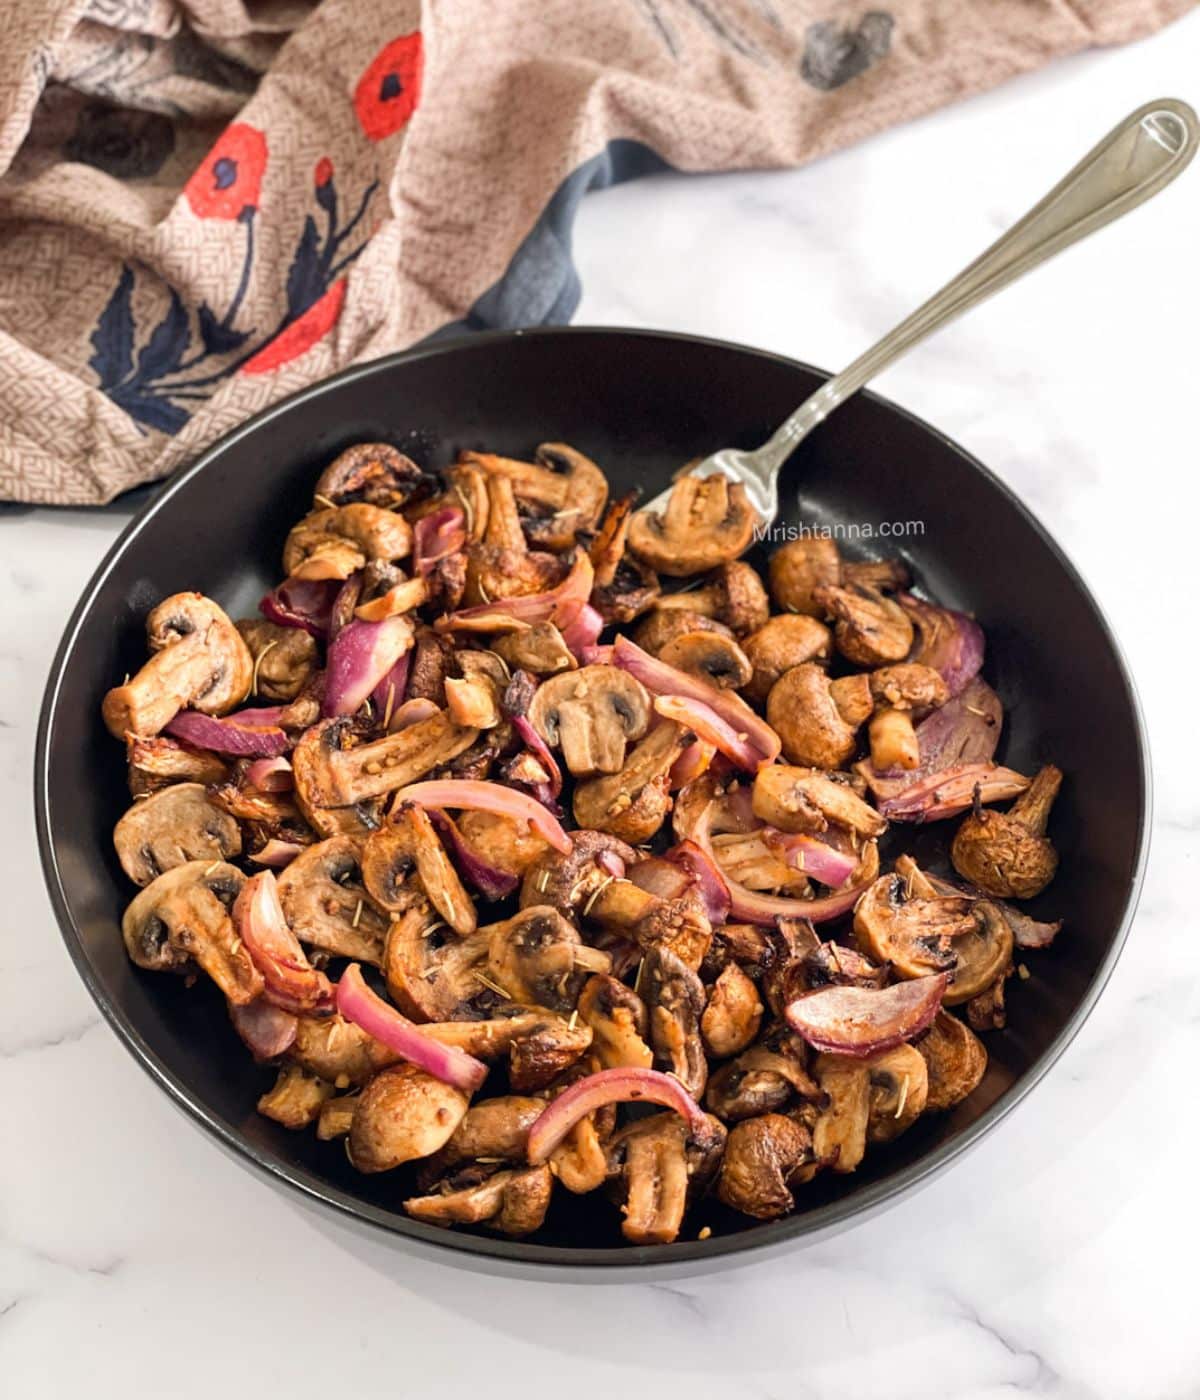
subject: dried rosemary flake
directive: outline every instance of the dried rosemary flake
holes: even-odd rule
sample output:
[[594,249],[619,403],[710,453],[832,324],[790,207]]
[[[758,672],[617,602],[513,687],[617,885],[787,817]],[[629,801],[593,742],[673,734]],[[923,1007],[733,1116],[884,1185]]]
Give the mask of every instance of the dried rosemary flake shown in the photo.
[[336,503],[326,496],[319,493],[314,493],[313,502],[327,509],[338,509]]
[[907,1099],[909,1087],[909,1077],[907,1074],[903,1076],[899,1102],[894,1118],[900,1119],[904,1111]]
[[259,673],[262,662],[265,657],[278,643],[278,638],[268,643],[256,657],[253,668],[251,694],[257,698],[259,692]]
[[1021,980],[1028,980],[1031,976],[1029,968],[1023,963],[1019,963],[1017,966],[1017,971],[1018,975]]
[[711,1237],[712,1233],[711,1227],[705,1225],[699,1232],[697,1236],[697,1240],[704,1241]]
[[590,916],[593,906],[607,887],[613,883],[617,877],[609,875],[598,887],[588,899],[583,908],[582,913],[584,917]]
[[352,928],[358,929],[363,907],[363,899],[358,899],[352,921]]
[[578,1021],[578,1013],[577,1009],[573,1009],[568,1022],[568,1029],[572,1031],[576,1028]]

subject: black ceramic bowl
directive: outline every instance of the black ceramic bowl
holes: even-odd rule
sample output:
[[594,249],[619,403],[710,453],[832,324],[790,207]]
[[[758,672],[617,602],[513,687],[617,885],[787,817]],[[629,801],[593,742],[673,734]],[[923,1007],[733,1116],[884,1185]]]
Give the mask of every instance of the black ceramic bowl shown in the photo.
[[[766,1225],[706,1208],[712,1238],[651,1247],[625,1246],[609,1202],[560,1192],[544,1231],[528,1242],[434,1229],[406,1218],[397,1205],[405,1193],[395,1175],[361,1176],[349,1168],[341,1144],[286,1130],[255,1113],[255,1100],[273,1076],[250,1062],[213,988],[139,971],[125,957],[118,922],[132,892],[115,859],[109,835],[127,803],[123,752],[99,721],[102,694],[144,661],[144,618],[151,605],[178,589],[202,589],[236,616],[248,615],[276,577],[283,536],[307,505],[318,470],[350,443],[386,438],[431,467],[447,463],[464,447],[521,456],[546,439],[572,442],[603,465],[616,493],[637,485],[653,495],[683,461],[723,445],[755,446],[824,379],[818,371],[779,357],[723,343],[653,333],[578,329],[475,337],[374,362],[296,395],[232,433],[163,489],[130,525],[100,567],[71,619],[49,677],[38,739],[36,797],[39,842],[51,896],[70,953],[100,1009],[143,1067],[198,1123],[241,1159],[314,1199],[447,1260],[502,1272],[552,1271],[567,1277],[624,1277],[630,1266],[700,1270],[734,1254],[820,1234],[904,1193],[961,1153],[1029,1091],[1077,1031],[1112,970],[1133,912],[1147,847],[1147,757],[1137,702],[1114,640],[1082,580],[1042,528],[1000,482],[944,436],[879,397],[860,393],[804,444],[784,475],[781,525],[924,523],[898,542],[925,590],[978,616],[989,639],[985,674],[1007,703],[1002,759],[1025,772],[1050,759],[1067,773],[1052,825],[1062,869],[1033,912],[1066,918],[1066,930],[1051,951],[1027,955],[1036,975],[1011,987],[1009,1028],[988,1038],[989,1070],[978,1090],[951,1114],[924,1117],[891,1148],[874,1150],[851,1177],[824,1173],[802,1191],[795,1215]],[[848,553],[891,554],[896,541],[850,539]],[[946,837],[932,828],[919,839],[944,846]]]

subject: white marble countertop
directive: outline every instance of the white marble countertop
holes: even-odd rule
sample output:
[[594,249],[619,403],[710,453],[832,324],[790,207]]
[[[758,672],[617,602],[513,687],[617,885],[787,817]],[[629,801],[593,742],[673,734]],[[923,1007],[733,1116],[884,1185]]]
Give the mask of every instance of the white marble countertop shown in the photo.
[[[1200,1332],[1194,1316],[1200,1116],[1195,1112],[1200,934],[1191,902],[1200,815],[1189,746],[1180,732],[1200,679],[1186,628],[1195,581],[1191,518],[1200,503],[1194,475],[1200,168],[1157,202],[952,328],[879,381],[882,390],[964,443],[1024,495],[1088,577],[1128,651],[1152,728],[1157,808],[1151,869],[1132,940],[1095,1014],[1036,1094],[933,1188],[830,1241],[753,1267],[680,1283],[573,1288],[499,1281],[411,1259],[312,1216],[228,1159],[166,1101],[101,1022],[63,952],[38,871],[31,811],[32,749],[42,682],[67,611],[128,512],[0,512],[0,578],[8,603],[0,633],[0,806],[6,915],[0,946],[0,1375],[14,1400],[69,1396],[356,1395],[641,1395],[659,1383],[694,1400],[787,1396],[791,1400],[976,1400],[1015,1392],[1112,1400],[1173,1400],[1200,1395]],[[798,172],[646,180],[586,200],[576,236],[585,296],[577,321],[673,328],[759,344],[830,368],[844,363],[1014,219],[1123,113],[1152,96],[1200,97],[1200,14],[1131,49],[1083,56]]]

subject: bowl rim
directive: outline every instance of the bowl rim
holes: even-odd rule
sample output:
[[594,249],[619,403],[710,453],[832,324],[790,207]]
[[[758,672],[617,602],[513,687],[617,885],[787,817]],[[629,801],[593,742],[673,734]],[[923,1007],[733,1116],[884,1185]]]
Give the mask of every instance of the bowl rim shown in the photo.
[[1022,1076],[992,1105],[954,1137],[907,1166],[836,1201],[726,1236],[676,1241],[672,1244],[577,1248],[457,1233],[431,1226],[364,1201],[253,1145],[218,1117],[166,1066],[99,982],[74,921],[52,841],[48,786],[50,740],[64,689],[66,666],[87,613],[118,560],[175,496],[236,443],[298,407],[359,379],[388,374],[394,367],[519,340],[576,337],[669,341],[731,352],[827,379],[829,372],[784,355],[722,339],[648,328],[566,326],[482,332],[424,344],[353,366],[275,402],[226,433],[162,485],[125,526],[94,571],[70,615],[51,664],[40,709],[34,764],[35,822],[43,874],[60,932],[82,982],[122,1044],[170,1100],[238,1161],[308,1200],[440,1261],[519,1276],[562,1279],[568,1275],[599,1281],[663,1276],[745,1264],[860,1221],[930,1181],[999,1124],[1045,1076],[1083,1026],[1109,980],[1127,940],[1144,884],[1152,827],[1152,765],[1144,713],[1126,657],[1108,619],[1077,567],[1043,524],[1006,483],[950,436],[886,397],[865,389],[859,392],[947,447],[1001,493],[1038,535],[1091,608],[1115,660],[1135,724],[1140,801],[1136,857],[1122,912],[1105,956],[1062,1030]]

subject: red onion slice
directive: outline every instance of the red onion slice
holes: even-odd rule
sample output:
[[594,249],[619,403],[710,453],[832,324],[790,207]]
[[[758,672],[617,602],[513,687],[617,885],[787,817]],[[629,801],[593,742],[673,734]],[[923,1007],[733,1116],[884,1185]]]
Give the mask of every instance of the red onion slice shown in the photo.
[[231,1020],[237,1033],[257,1061],[267,1061],[282,1055],[294,1044],[298,1029],[298,1016],[276,1006],[261,996],[248,1003],[229,1006]]
[[655,658],[620,634],[613,646],[612,663],[633,675],[654,695],[683,697],[706,705],[739,736],[746,735],[745,741],[758,752],[757,766],[774,761],[781,751],[780,740],[773,730],[734,692],[715,688]]
[[561,795],[563,782],[561,770],[552,752],[529,720],[525,716],[513,715],[510,722],[527,747],[536,757],[545,770],[549,779],[548,786],[550,796],[555,800]]
[[465,515],[459,507],[444,507],[419,519],[413,527],[413,563],[417,573],[424,577],[431,573],[438,562],[462,550],[466,544]]
[[768,825],[762,828],[759,835],[769,850],[791,868],[806,875],[835,891],[850,878],[858,863],[857,857],[849,852],[838,850],[816,837],[802,833],[786,833]]
[[585,652],[594,648],[604,627],[604,619],[597,610],[585,602],[572,609],[569,616],[561,609],[559,616],[559,626],[564,643],[577,660],[581,660]]
[[977,622],[967,614],[931,604],[909,593],[899,593],[896,598],[918,631],[918,642],[908,660],[927,665],[939,672],[946,683],[952,697],[959,695],[980,670],[983,664],[985,644],[984,631]]
[[519,884],[518,877],[487,863],[472,850],[463,837],[456,823],[444,811],[434,810],[430,812],[430,819],[443,843],[449,850],[459,874],[487,900],[498,901],[513,893]]
[[696,883],[709,920],[714,926],[724,923],[730,915],[732,901],[726,878],[709,851],[705,850],[693,840],[687,838],[666,852],[665,859],[675,864],[688,873]]
[[337,580],[318,581],[289,578],[268,593],[260,600],[259,609],[265,618],[277,625],[300,628],[307,631],[317,639],[324,639],[328,632],[333,604],[341,585]]
[[527,794],[487,781],[463,779],[449,779],[414,783],[396,792],[392,810],[408,800],[424,807],[479,810],[492,812],[529,825],[555,849],[565,854],[572,850],[570,838],[556,819],[543,804]]
[[547,621],[569,620],[580,607],[588,601],[595,573],[586,552],[578,550],[569,572],[565,579],[553,589],[542,593],[501,599],[467,608],[440,618],[434,624],[438,631],[484,632],[515,629]]
[[945,819],[960,814],[973,805],[977,788],[981,803],[1001,801],[1017,796],[1029,786],[1030,780],[1016,771],[989,763],[977,763],[957,766],[934,774],[906,788],[894,796],[876,800],[878,809],[888,820],[922,822]]
[[366,622],[356,619],[343,626],[329,647],[322,714],[327,717],[352,715],[358,710],[411,646],[413,641],[413,630],[408,620],[401,616],[394,616],[377,623]]
[[290,761],[281,755],[273,758],[264,758],[255,760],[248,765],[245,775],[248,782],[260,791],[269,792],[277,792],[288,791],[294,787],[294,777]]
[[686,747],[672,766],[669,775],[669,786],[672,791],[678,790],[703,775],[708,769],[716,752],[716,746],[698,737]]
[[301,844],[271,837],[258,851],[250,855],[249,859],[254,863],[276,869],[284,868],[306,848]]
[[677,695],[657,695],[653,703],[657,713],[691,731],[706,743],[723,753],[740,769],[754,773],[763,762],[759,750],[749,743],[746,731],[737,732],[705,702]]
[[698,1135],[708,1135],[710,1125],[702,1109],[674,1076],[650,1069],[618,1067],[603,1070],[578,1080],[551,1102],[530,1127],[527,1148],[528,1161],[533,1165],[543,1164],[577,1124],[589,1115],[609,1104],[623,1102],[653,1103],[673,1110],[687,1119],[690,1129]]
[[482,1085],[488,1074],[487,1065],[457,1047],[440,1044],[422,1032],[419,1027],[369,989],[364,981],[358,963],[352,963],[344,971],[337,985],[337,1009],[342,1016],[403,1058],[434,1077],[470,1095]]
[[830,986],[804,994],[788,1003],[784,1012],[791,1028],[818,1051],[863,1058],[884,1051],[912,1039],[934,1021],[948,983],[946,972],[882,987]]
[[333,1008],[334,990],[325,975],[310,965],[298,940],[287,923],[280,903],[274,873],[266,869],[247,880],[234,902],[232,917],[244,947],[263,978],[265,999],[282,1009],[297,1014],[329,1013]]
[[581,665],[602,664],[611,664],[613,648],[611,645],[595,645],[581,647],[579,658]]
[[[388,732],[394,732],[392,725],[404,703],[413,654],[411,646],[394,664],[378,683],[371,695],[373,707],[382,720],[386,716]],[[424,714],[422,718],[430,717]]]
[[[247,723],[244,718],[255,712],[242,710],[238,715],[219,718],[190,710],[179,711],[165,728],[165,732],[197,748],[239,757],[256,758],[272,758],[283,754],[290,746],[291,740],[279,726],[269,722],[258,725]],[[277,708],[262,714],[279,715]]]

